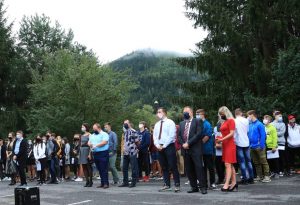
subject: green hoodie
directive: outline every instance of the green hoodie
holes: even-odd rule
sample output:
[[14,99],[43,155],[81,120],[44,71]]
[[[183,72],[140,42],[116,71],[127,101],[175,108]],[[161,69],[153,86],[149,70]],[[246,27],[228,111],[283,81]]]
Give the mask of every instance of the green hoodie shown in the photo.
[[279,147],[278,146],[278,140],[277,131],[275,127],[271,124],[267,124],[269,125],[265,125],[267,137],[266,138],[266,144],[267,148],[271,149]]

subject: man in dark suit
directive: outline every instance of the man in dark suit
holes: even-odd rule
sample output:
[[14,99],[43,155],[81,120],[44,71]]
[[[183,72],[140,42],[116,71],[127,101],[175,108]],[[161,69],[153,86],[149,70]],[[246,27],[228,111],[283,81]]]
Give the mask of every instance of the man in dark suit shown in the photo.
[[0,139],[0,181],[2,180],[4,176],[3,175],[3,170],[5,170],[6,160],[6,145],[4,143],[3,139]]
[[26,168],[26,163],[28,156],[27,149],[28,145],[27,140],[24,139],[24,135],[22,131],[18,131],[16,134],[16,140],[14,141],[13,148],[13,160],[15,160],[17,165],[17,169],[19,173],[21,181],[20,187],[21,186],[27,186],[25,170]]
[[202,194],[207,194],[207,189],[205,185],[203,169],[202,148],[202,127],[203,123],[202,120],[197,119],[193,118],[193,112],[192,108],[188,106],[184,108],[183,113],[184,121],[181,122],[179,126],[179,136],[178,134],[179,141],[182,146],[182,153],[184,157],[185,168],[188,178],[190,182],[191,190],[187,192],[190,193],[199,192],[197,181],[198,179],[200,188]]

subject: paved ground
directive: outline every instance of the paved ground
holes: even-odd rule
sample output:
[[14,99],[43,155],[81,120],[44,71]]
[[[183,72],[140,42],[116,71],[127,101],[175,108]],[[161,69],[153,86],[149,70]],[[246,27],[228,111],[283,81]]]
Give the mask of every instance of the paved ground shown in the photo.
[[[57,185],[48,185],[40,187],[41,205],[73,205],[77,204],[90,205],[99,205],[103,204],[108,205],[115,205],[119,204],[132,205],[142,204],[143,205],[151,204],[158,205],[173,205],[212,204],[216,205],[221,204],[239,205],[252,204],[260,205],[271,204],[279,205],[283,204],[298,205],[300,204],[300,175],[292,176],[292,177],[275,180],[268,184],[257,183],[253,185],[240,186],[238,192],[230,193],[223,193],[218,190],[210,190],[207,195],[202,195],[199,193],[191,194],[185,193],[189,189],[189,185],[182,185],[182,189],[181,193],[175,193],[171,192],[165,193],[160,193],[157,191],[161,185],[161,181],[152,181],[149,183],[139,183],[135,189],[112,187],[106,190],[95,188],[99,184],[95,183],[93,188],[84,188],[83,186],[84,182],[67,182]],[[14,204],[14,187],[9,187],[7,182],[0,182],[0,205],[9,205]],[[186,181],[186,179],[182,179],[182,184]],[[35,185],[35,183],[31,183],[29,185]]]

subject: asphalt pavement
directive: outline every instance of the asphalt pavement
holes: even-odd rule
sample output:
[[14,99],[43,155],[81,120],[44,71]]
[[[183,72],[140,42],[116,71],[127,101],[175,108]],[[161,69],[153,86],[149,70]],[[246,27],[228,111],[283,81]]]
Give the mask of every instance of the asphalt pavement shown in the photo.
[[[166,192],[162,193],[157,191],[162,185],[162,181],[151,180],[149,183],[139,182],[135,188],[120,188],[116,186],[112,186],[108,189],[100,189],[95,187],[99,185],[99,180],[94,180],[94,186],[90,188],[83,187],[85,182],[78,182],[70,181],[61,183],[57,185],[46,185],[40,187],[40,191],[41,205],[75,205],[79,204],[88,205],[115,205],[119,204],[130,205],[146,205],[150,204],[157,205],[185,205],[204,204],[223,205],[227,204],[234,205],[243,205],[247,204],[264,205],[279,205],[284,204],[289,205],[300,205],[300,175],[296,175],[289,177],[285,177],[278,179],[266,184],[260,182],[252,185],[247,185],[239,186],[238,192],[224,193],[220,191],[220,187],[216,190],[209,190],[207,195],[203,195],[199,193],[188,194],[189,186],[183,183],[187,181],[186,177],[181,179],[181,192],[177,193],[171,192]],[[1,182],[0,183],[0,205],[8,205],[15,204],[14,195],[14,187],[8,186],[9,182]],[[28,186],[35,186],[36,182],[31,182]]]

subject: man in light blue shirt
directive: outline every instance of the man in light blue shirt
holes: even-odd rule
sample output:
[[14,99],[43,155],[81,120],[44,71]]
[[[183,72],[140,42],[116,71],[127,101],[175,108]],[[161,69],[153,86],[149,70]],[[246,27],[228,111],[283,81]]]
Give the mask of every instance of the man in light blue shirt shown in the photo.
[[102,188],[106,189],[109,188],[108,173],[109,152],[109,135],[101,129],[101,127],[99,123],[97,123],[93,125],[93,127],[94,133],[89,137],[89,141],[88,143],[91,148],[91,149],[94,159],[95,164],[99,172],[99,173],[101,180],[101,185],[96,188]]

